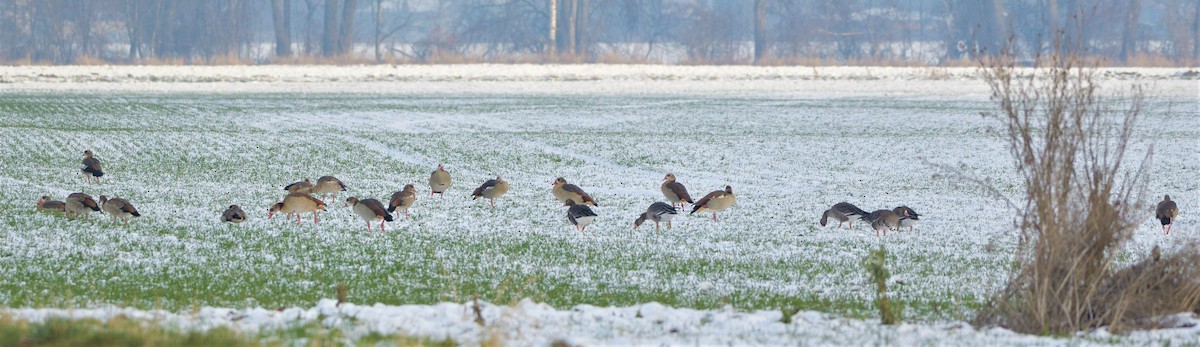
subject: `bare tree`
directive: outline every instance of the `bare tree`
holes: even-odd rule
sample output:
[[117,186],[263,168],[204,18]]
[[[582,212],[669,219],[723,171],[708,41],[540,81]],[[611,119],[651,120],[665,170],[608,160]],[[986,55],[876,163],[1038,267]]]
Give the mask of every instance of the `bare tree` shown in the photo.
[[343,5],[341,27],[339,31],[338,46],[338,53],[345,54],[353,54],[353,46],[355,33],[356,5],[357,0],[344,0]]
[[322,39],[322,54],[327,57],[333,56],[337,54],[340,47],[338,40],[338,16],[339,0],[325,0],[324,21],[323,25],[324,27]]
[[1192,23],[1192,54],[1193,64],[1200,62],[1200,0],[1197,0],[1195,4],[1194,3],[1195,10]]
[[1125,15],[1124,29],[1122,35],[1120,57],[1121,61],[1128,62],[1131,56],[1136,54],[1136,45],[1135,40],[1137,40],[1137,27],[1140,16],[1141,0],[1129,0],[1128,5],[1128,10]]
[[760,64],[764,56],[766,48],[766,22],[765,18],[766,14],[766,0],[755,0],[754,5],[754,64]]
[[271,0],[272,10],[273,25],[275,40],[275,52],[276,56],[284,57],[291,56],[291,39],[289,23],[290,14],[286,9],[291,6],[285,6],[285,2],[290,3],[291,0]]

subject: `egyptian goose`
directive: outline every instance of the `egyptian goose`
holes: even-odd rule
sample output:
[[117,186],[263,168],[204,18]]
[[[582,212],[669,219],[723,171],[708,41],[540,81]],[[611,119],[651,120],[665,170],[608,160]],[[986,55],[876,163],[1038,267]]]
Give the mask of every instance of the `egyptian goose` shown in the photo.
[[416,195],[416,190],[414,185],[408,184],[400,191],[394,192],[389,199],[388,212],[394,212],[397,210],[402,210],[405,214],[405,220],[408,220],[408,210],[415,205]]
[[509,184],[499,176],[494,179],[489,179],[473,191],[472,196],[472,200],[475,200],[481,197],[489,199],[489,202],[492,208],[494,208],[494,200],[505,194],[509,189]]
[[290,193],[303,193],[307,194],[310,193],[313,187],[313,183],[307,178],[302,181],[295,182],[285,186],[284,189]]
[[839,229],[843,223],[849,223],[849,229],[853,229],[853,223],[868,214],[867,212],[848,202],[839,202],[824,212],[819,222],[822,227],[827,226],[828,218],[832,218],[840,222],[838,226]]
[[101,195],[99,201],[103,212],[108,214],[112,217],[112,221],[115,222],[118,217],[124,220],[124,224],[128,225],[128,220],[130,216],[136,217],[140,217],[140,214],[134,206],[125,199],[115,197],[111,199],[107,198],[105,195]]
[[385,210],[383,205],[379,200],[371,198],[360,200],[355,197],[350,197],[346,199],[346,205],[352,207],[353,212],[361,217],[367,225],[367,231],[370,232],[371,222],[378,220],[380,224],[381,233],[385,231],[385,221],[393,221],[393,216]]
[[1165,195],[1164,200],[1157,204],[1155,218],[1161,222],[1165,234],[1169,234],[1174,222],[1175,218],[1177,218],[1179,211],[1177,204],[1171,200],[1169,195]]
[[311,190],[312,194],[321,194],[321,199],[323,202],[327,195],[332,194],[332,198],[336,200],[337,199],[336,194],[341,191],[346,191],[346,185],[341,181],[335,177],[331,176],[321,176]]
[[47,211],[66,212],[65,202],[53,200],[48,196],[42,196],[36,201],[37,211]]
[[883,231],[883,235],[885,237],[888,229],[896,228],[899,226],[900,216],[891,210],[884,210],[880,209],[870,213],[862,218],[865,221],[869,222],[876,232],[876,236],[878,237],[881,230]]
[[326,206],[324,202],[306,193],[291,193],[284,197],[283,201],[272,206],[269,210],[268,220],[272,217],[275,212],[282,212],[289,215],[296,214],[297,222],[300,223],[301,214],[307,212],[313,212],[314,224],[319,223],[317,215],[318,211],[322,211],[326,210]]
[[649,206],[647,210],[636,219],[634,223],[634,230],[637,230],[638,228],[644,221],[649,220],[655,222],[656,226],[656,230],[659,230],[660,222],[666,222],[669,229],[672,226],[671,221],[678,213],[677,209],[672,205],[661,202],[655,202]]
[[897,232],[901,228],[908,227],[910,232],[912,231],[914,226],[918,223],[920,215],[911,208],[902,205],[893,209],[893,212],[897,214],[899,218],[899,223],[896,228]]
[[693,201],[686,189],[681,183],[676,182],[676,176],[669,172],[664,178],[660,188],[666,199],[672,203],[672,208],[677,202],[682,210],[684,206],[683,203],[693,203]]
[[82,161],[82,173],[89,184],[94,177],[98,183],[99,182],[99,178],[104,175],[101,163],[98,159],[94,158],[93,152],[89,149],[84,151],[84,157]]
[[711,192],[695,203],[693,209],[689,214],[693,214],[699,212],[711,211],[713,214],[713,220],[717,221],[716,213],[724,210],[735,204],[736,198],[731,187],[732,186],[726,186],[724,191],[719,190]]
[[221,218],[223,222],[232,223],[240,223],[246,220],[247,216],[245,212],[238,205],[234,204],[229,206],[223,213]]
[[440,196],[444,196],[444,192],[451,186],[451,176],[444,168],[444,164],[439,164],[437,170],[432,172],[428,182],[431,190],[430,198],[432,198],[434,194],[438,194]]
[[569,200],[573,200],[579,202],[579,204],[586,205],[599,206],[592,197],[577,186],[569,183],[562,177],[558,177],[553,183],[552,193],[557,199],[563,202]]
[[64,202],[67,216],[77,219],[78,215],[82,212],[86,219],[90,220],[90,211],[101,211],[100,207],[94,199],[89,195],[81,192],[70,194]]
[[586,228],[598,215],[594,212],[586,205],[576,204],[574,200],[567,199],[563,205],[568,207],[568,210],[566,214],[567,219],[579,230],[582,232],[586,231]]

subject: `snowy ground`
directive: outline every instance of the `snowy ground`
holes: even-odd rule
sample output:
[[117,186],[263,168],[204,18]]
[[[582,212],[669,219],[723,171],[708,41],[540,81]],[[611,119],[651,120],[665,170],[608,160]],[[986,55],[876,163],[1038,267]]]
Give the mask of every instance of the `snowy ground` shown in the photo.
[[[984,86],[966,69],[812,68],[467,65],[371,67],[0,67],[0,225],[0,306],[45,308],[118,306],[131,308],[73,310],[86,315],[102,315],[160,307],[179,313],[193,307],[240,307],[172,315],[181,321],[229,321],[221,315],[250,315],[260,327],[332,314],[326,301],[338,283],[348,284],[350,302],[396,306],[343,306],[337,314],[368,325],[349,329],[420,329],[397,319],[428,311],[432,325],[454,327],[404,331],[478,342],[481,331],[531,332],[508,339],[519,344],[552,341],[635,343],[843,343],[972,344],[982,341],[1040,344],[1048,342],[995,330],[975,331],[960,322],[1002,285],[1014,241],[1011,210],[976,186],[952,178],[943,165],[986,182],[1011,198],[1021,191],[995,123],[978,114],[991,109]],[[1200,82],[1185,69],[1105,70],[1114,90],[1141,76],[1151,85],[1151,102],[1135,136],[1135,160],[1153,143],[1156,155],[1148,200],[1167,192],[1180,202],[1185,216],[1167,237],[1149,217],[1129,247],[1128,262],[1158,244],[1169,250],[1200,239],[1187,211],[1200,199],[1200,118]],[[423,184],[436,164],[444,162],[456,181],[444,198],[420,197],[409,221],[390,222],[387,233],[366,233],[363,222],[336,202],[317,224],[264,218],[267,206],[281,198],[283,184],[332,174],[348,182],[350,196],[383,198],[406,183]],[[657,186],[666,172],[674,172],[696,197],[731,184],[740,198],[717,224],[703,216],[681,217],[672,229],[631,231],[633,218],[661,196]],[[917,230],[877,238],[869,231],[817,227],[819,213],[840,200],[871,210],[906,204],[924,215]],[[81,222],[33,212],[33,201],[45,193],[60,199],[75,191],[126,197],[145,215],[122,227],[103,219]],[[859,263],[871,248],[887,246],[894,298],[906,304],[905,319],[921,323],[884,329],[871,321],[835,317],[871,316],[872,290]],[[599,200],[599,220],[583,235],[568,226],[548,187],[558,175],[580,185]],[[495,210],[467,197],[471,189],[498,174],[514,185]],[[78,175],[79,154],[90,147],[105,161],[109,174],[102,184],[86,186]],[[472,297],[504,304],[487,308],[498,329],[481,329],[462,316],[462,303]],[[251,220],[235,227],[216,223],[221,210],[235,202],[251,213]],[[663,315],[685,333],[669,334],[635,316],[638,309]],[[781,307],[805,309],[791,326],[778,323]],[[1194,329],[1161,332],[1185,341],[1197,338]],[[54,311],[21,309],[7,313],[32,318]],[[273,313],[255,307],[310,307]],[[1144,342],[1157,331],[1131,337]]]

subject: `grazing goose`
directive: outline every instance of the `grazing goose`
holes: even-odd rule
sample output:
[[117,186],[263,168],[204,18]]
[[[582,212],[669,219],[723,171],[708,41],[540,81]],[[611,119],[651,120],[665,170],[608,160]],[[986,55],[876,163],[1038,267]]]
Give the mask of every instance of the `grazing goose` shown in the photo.
[[353,212],[361,217],[367,225],[368,232],[370,232],[371,222],[379,220],[381,232],[385,232],[385,221],[393,221],[393,216],[386,211],[383,205],[379,200],[371,198],[360,200],[355,197],[350,197],[346,199],[346,206],[352,206]]
[[577,186],[569,183],[562,177],[558,177],[552,184],[553,184],[552,194],[559,200],[563,202],[569,200],[573,200],[579,202],[579,204],[586,205],[599,206],[592,197]]
[[905,227],[909,228],[910,233],[912,231],[914,226],[918,223],[920,215],[911,208],[902,205],[893,209],[893,212],[897,214],[899,218],[899,223],[896,228],[897,232],[901,228]]
[[489,202],[492,208],[494,208],[494,200],[506,193],[509,189],[509,184],[499,176],[494,179],[489,179],[473,191],[472,196],[472,200],[475,200],[481,197],[489,199]]
[[731,187],[732,186],[726,186],[724,191],[719,190],[711,192],[695,203],[693,209],[689,214],[693,214],[699,212],[711,211],[713,214],[713,220],[717,221],[716,213],[724,210],[735,204],[736,198]]
[[60,201],[53,200],[48,196],[42,196],[36,201],[37,211],[45,211],[66,212],[66,207],[64,202]]
[[90,220],[90,211],[101,211],[100,207],[94,199],[90,195],[80,192],[70,194],[64,202],[67,216],[77,219],[78,216],[81,212],[85,217],[85,219]]
[[884,210],[880,209],[870,213],[862,218],[865,221],[869,222],[876,232],[877,238],[881,229],[883,233],[885,237],[888,229],[897,228],[899,224],[900,218],[898,214],[891,210]]
[[389,199],[388,212],[394,212],[398,210],[404,211],[405,215],[405,220],[408,220],[408,210],[415,205],[416,195],[416,190],[414,185],[408,184],[400,191],[394,192]]
[[684,206],[683,203],[693,203],[693,201],[686,189],[681,183],[676,182],[676,176],[669,172],[663,179],[663,182],[660,188],[666,199],[672,203],[672,207],[679,203],[681,210]]
[[675,207],[662,202],[655,202],[649,206],[647,210],[636,219],[634,223],[634,230],[637,230],[638,228],[644,221],[649,220],[655,222],[656,226],[656,230],[659,230],[660,222],[666,222],[668,225],[668,229],[672,227],[671,221],[678,213]]
[[89,149],[84,151],[84,157],[82,161],[82,172],[88,183],[91,183],[92,178],[95,178],[97,182],[99,182],[99,178],[104,175],[101,163],[98,159],[94,158],[93,152]]
[[272,206],[269,211],[268,220],[277,212],[282,212],[289,215],[296,214],[297,222],[301,224],[301,213],[313,212],[314,224],[319,223],[317,212],[326,210],[326,206],[324,202],[306,193],[291,193],[284,197],[283,201]]
[[246,214],[238,205],[234,204],[229,206],[223,213],[221,218],[223,222],[232,223],[240,223],[246,220],[247,216]]
[[854,222],[869,214],[867,212],[848,202],[839,202],[824,212],[819,222],[821,226],[827,226],[828,218],[832,218],[840,222],[838,226],[839,229],[843,223],[849,223],[849,229],[852,229]]
[[434,194],[438,194],[440,196],[444,196],[444,192],[451,186],[451,176],[444,168],[444,164],[439,164],[437,170],[432,172],[428,182],[431,189],[430,197],[432,198]]
[[341,181],[335,177],[331,176],[321,176],[311,190],[312,194],[321,194],[321,199],[323,202],[327,195],[332,194],[332,198],[336,200],[337,199],[336,194],[341,191],[346,191],[346,185]]
[[115,222],[117,218],[123,219],[125,224],[128,225],[129,216],[140,217],[140,214],[134,206],[125,199],[115,197],[111,199],[108,198],[104,195],[100,195],[100,202],[103,212],[108,214],[112,217],[112,221]]
[[1165,195],[1164,200],[1157,204],[1155,218],[1161,222],[1165,234],[1169,234],[1175,220],[1179,214],[1179,210],[1176,202],[1172,201],[1169,195]]
[[574,200],[567,199],[563,205],[568,207],[566,217],[576,228],[582,232],[586,231],[586,228],[598,215],[594,212],[586,205],[576,204]]
[[313,183],[307,178],[303,179],[305,180],[292,183],[283,188],[290,193],[303,193],[307,194],[310,193],[313,187]]

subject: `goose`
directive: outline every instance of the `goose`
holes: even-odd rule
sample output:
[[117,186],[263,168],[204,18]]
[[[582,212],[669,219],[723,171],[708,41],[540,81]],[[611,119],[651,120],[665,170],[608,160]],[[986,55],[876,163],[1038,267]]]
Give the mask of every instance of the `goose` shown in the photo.
[[140,214],[134,206],[126,200],[122,198],[115,197],[111,199],[104,195],[101,195],[99,200],[103,211],[111,216],[114,223],[116,222],[117,218],[123,219],[125,224],[128,225],[129,216],[140,217]]
[[553,183],[552,193],[556,198],[562,202],[569,200],[577,201],[579,204],[586,205],[599,206],[592,197],[577,186],[569,183],[562,177],[558,177]]
[[307,178],[302,181],[295,182],[285,186],[284,189],[290,193],[310,193],[313,187],[313,183]]
[[336,200],[337,198],[337,193],[341,191],[346,191],[346,185],[341,181],[335,177],[331,176],[322,176],[317,181],[315,185],[311,188],[312,195],[321,194],[321,199],[323,202],[327,195],[332,194],[332,198]]
[[893,212],[897,214],[899,218],[899,223],[896,228],[897,232],[901,228],[905,227],[909,228],[910,233],[912,231],[914,226],[918,223],[920,215],[911,208],[902,205],[893,209]]
[[1176,202],[1172,201],[1169,195],[1164,195],[1163,201],[1159,202],[1156,209],[1155,218],[1161,222],[1164,232],[1168,235],[1179,213],[1179,210]]
[[666,222],[668,225],[668,229],[672,227],[671,221],[678,213],[675,207],[662,202],[654,202],[647,208],[646,212],[642,213],[634,222],[634,230],[637,230],[638,228],[644,221],[649,220],[655,222],[656,230],[659,230],[660,222]]
[[82,160],[82,173],[89,184],[94,177],[98,183],[100,179],[104,174],[101,163],[98,159],[94,158],[93,152],[89,149],[84,151],[84,157]]
[[77,219],[79,214],[82,213],[85,217],[85,219],[90,220],[90,211],[101,211],[100,207],[92,197],[85,193],[79,192],[70,194],[64,202],[67,216]]
[[676,182],[676,176],[671,173],[667,173],[660,188],[665,198],[672,203],[672,207],[678,203],[681,209],[684,207],[683,203],[693,203],[693,201],[686,189],[681,183]]
[[277,212],[282,212],[289,215],[296,214],[298,224],[301,223],[301,213],[312,212],[313,216],[314,224],[320,223],[317,215],[318,211],[322,211],[326,210],[326,206],[324,202],[306,193],[290,193],[280,202],[274,205],[270,208],[268,218]]
[[832,218],[839,221],[838,228],[840,228],[843,223],[849,223],[849,229],[852,229],[854,222],[869,214],[867,212],[848,202],[839,202],[823,213],[819,223],[822,226],[827,226],[828,218]]
[[688,215],[700,212],[711,211],[713,214],[713,222],[718,221],[716,213],[724,210],[735,204],[736,198],[731,187],[727,185],[723,191],[719,190],[711,192],[695,203],[692,210]]
[[221,218],[223,222],[232,223],[240,223],[246,220],[247,216],[245,212],[238,205],[234,204],[229,206],[223,213]]
[[389,199],[388,212],[394,212],[397,210],[402,210],[405,214],[405,220],[408,220],[408,210],[415,205],[416,195],[416,190],[414,184],[408,184],[400,191],[394,192]]
[[489,202],[492,208],[494,208],[494,200],[505,194],[509,189],[509,184],[499,176],[494,179],[489,179],[473,191],[472,196],[472,200],[475,200],[481,197],[489,199]]
[[46,211],[61,212],[65,213],[66,209],[65,202],[53,200],[48,196],[43,195],[36,201],[37,211]]
[[368,232],[370,232],[371,222],[379,220],[381,232],[385,232],[385,221],[393,221],[393,216],[385,210],[383,205],[379,200],[371,198],[360,200],[355,197],[350,197],[346,199],[346,205],[352,207],[353,212],[361,217],[366,223]]
[[568,207],[568,210],[566,214],[567,219],[581,232],[585,232],[587,227],[598,215],[594,212],[586,205],[580,204],[576,204],[574,200],[567,199],[563,205]]
[[887,230],[898,227],[900,219],[899,215],[894,212],[895,211],[882,209],[870,213],[862,218],[865,221],[869,222],[876,232],[876,236],[878,237],[881,230],[883,231],[883,236],[886,236]]
[[437,170],[432,172],[428,182],[431,190],[430,198],[432,198],[434,194],[438,194],[440,196],[444,196],[444,192],[451,186],[451,176],[444,168],[444,164],[439,164]]

